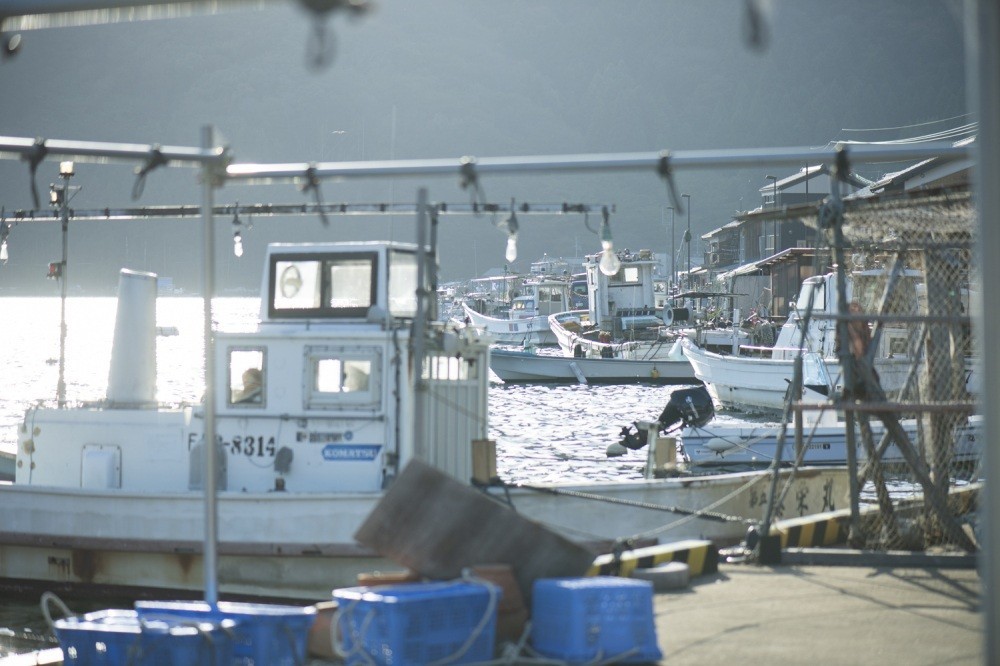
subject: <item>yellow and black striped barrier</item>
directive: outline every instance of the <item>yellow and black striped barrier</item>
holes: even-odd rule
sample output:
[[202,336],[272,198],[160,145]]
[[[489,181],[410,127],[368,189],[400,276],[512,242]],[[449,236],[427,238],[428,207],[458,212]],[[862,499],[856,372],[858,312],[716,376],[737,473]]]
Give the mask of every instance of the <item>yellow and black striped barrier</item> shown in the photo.
[[625,551],[618,557],[613,554],[605,554],[597,557],[586,576],[611,575],[627,577],[637,568],[650,568],[665,563],[674,561],[688,563],[690,577],[718,572],[718,550],[709,540],[687,540],[671,543],[654,545]]
[[850,510],[839,510],[782,520],[773,524],[769,532],[770,536],[780,536],[781,549],[807,547],[828,546],[846,542],[847,534],[847,527],[850,516]]

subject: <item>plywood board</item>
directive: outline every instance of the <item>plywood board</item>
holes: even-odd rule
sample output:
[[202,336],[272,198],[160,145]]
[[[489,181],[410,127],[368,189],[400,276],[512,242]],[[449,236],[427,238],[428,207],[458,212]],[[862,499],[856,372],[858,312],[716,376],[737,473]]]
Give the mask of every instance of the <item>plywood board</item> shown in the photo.
[[510,564],[523,594],[529,599],[532,582],[537,578],[582,576],[596,558],[594,553],[516,512],[510,508],[422,462],[412,460],[397,478],[355,534],[357,541],[384,556],[429,578],[450,579],[460,577],[464,568],[484,564]]

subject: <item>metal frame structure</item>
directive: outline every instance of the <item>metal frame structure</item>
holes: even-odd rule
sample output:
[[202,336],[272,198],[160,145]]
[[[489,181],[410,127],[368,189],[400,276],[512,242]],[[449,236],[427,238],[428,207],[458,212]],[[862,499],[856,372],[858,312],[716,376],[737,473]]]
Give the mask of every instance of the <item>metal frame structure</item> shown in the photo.
[[[321,165],[227,165],[227,150],[213,146],[214,136],[208,127],[202,134],[201,148],[163,148],[155,146],[46,141],[40,147],[34,140],[0,137],[0,158],[11,155],[37,163],[48,156],[146,161],[149,166],[157,155],[175,164],[199,167],[204,171],[202,217],[205,228],[206,286],[211,287],[212,251],[213,190],[228,180],[297,180],[329,177],[422,176],[461,174],[466,179],[489,173],[567,172],[653,169],[668,179],[672,168],[707,168],[798,164],[834,160],[832,152],[794,149],[657,153],[566,156],[559,158],[502,158],[478,160],[363,163],[328,163]],[[979,117],[979,137],[972,151],[934,144],[893,148],[860,146],[850,148],[850,156],[857,161],[891,161],[950,155],[975,157],[977,166],[976,184],[980,240],[976,262],[982,284],[996,284],[1000,279],[1000,262],[989,261],[985,253],[1000,246],[1000,189],[994,187],[1000,178],[1000,5],[992,0],[967,0],[965,17],[970,110]],[[985,488],[983,550],[988,556],[980,558],[984,584],[983,605],[985,619],[983,653],[985,663],[1000,663],[1000,622],[996,554],[1000,541],[1000,467],[996,451],[987,446],[984,451]],[[984,292],[973,308],[984,372],[984,424],[987,443],[996,442],[999,432],[995,404],[1000,396],[1000,351],[985,344],[986,332],[1000,328],[1000,295]],[[27,0],[4,0],[0,5],[0,13],[7,17],[3,29],[29,29],[34,14],[99,9],[134,8],[134,0],[63,0],[59,2],[40,3]],[[206,538],[206,599],[212,602],[217,594],[214,577],[214,540]],[[206,455],[206,497],[214,488],[214,456]],[[205,288],[206,339],[210,338],[211,289]],[[327,0],[330,8],[353,6],[349,1]],[[146,5],[178,5],[172,0],[147,0]],[[214,496],[206,501],[208,515],[214,510]],[[671,182],[671,195],[678,206]]]
[[[225,184],[294,183],[317,189],[322,179],[370,178],[411,176],[424,177],[457,176],[462,187],[478,189],[481,176],[535,173],[566,173],[628,171],[646,171],[665,179],[675,207],[682,210],[673,183],[674,169],[710,169],[755,166],[798,165],[806,159],[843,166],[850,162],[889,162],[924,159],[932,157],[965,158],[972,154],[970,147],[939,143],[899,146],[839,146],[823,151],[806,148],[790,148],[632,153],[519,157],[410,160],[276,164],[231,163],[228,148],[215,146],[212,127],[204,127],[200,148],[170,147],[0,137],[0,156],[28,160],[33,172],[41,160],[59,157],[84,159],[140,161],[146,165],[139,170],[144,175],[158,166],[193,166],[201,169],[202,203],[200,209],[203,225],[206,388],[205,439],[212,442],[215,437],[213,385],[210,369],[213,365],[212,352],[211,303],[214,292],[214,191]],[[206,446],[205,471],[206,522],[205,565],[205,600],[212,603],[218,600],[215,458],[210,447]],[[424,243],[427,217],[431,213],[425,188],[419,188],[417,212],[420,242]],[[987,465],[987,488],[995,480],[995,472]],[[979,211],[984,219],[993,219],[995,208]],[[987,436],[995,430],[987,409]],[[993,394],[988,372],[986,400]],[[997,363],[991,356],[983,358],[989,363]],[[983,321],[982,308],[976,320]]]

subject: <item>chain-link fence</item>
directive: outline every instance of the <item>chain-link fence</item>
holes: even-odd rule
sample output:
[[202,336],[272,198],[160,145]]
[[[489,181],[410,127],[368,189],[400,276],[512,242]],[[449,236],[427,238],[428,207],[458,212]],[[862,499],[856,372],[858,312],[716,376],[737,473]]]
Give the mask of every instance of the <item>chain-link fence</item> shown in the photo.
[[[970,251],[976,241],[976,211],[967,193],[948,193],[885,200],[832,200],[821,208],[817,219],[837,274],[837,355],[841,374],[826,406],[844,416],[849,467],[855,472],[851,485],[849,539],[852,546],[875,550],[977,550],[977,537],[973,509],[979,484],[981,448],[984,444],[976,411],[977,369],[969,312],[970,294],[978,288],[971,272]],[[803,399],[797,406],[804,414],[818,406]]]

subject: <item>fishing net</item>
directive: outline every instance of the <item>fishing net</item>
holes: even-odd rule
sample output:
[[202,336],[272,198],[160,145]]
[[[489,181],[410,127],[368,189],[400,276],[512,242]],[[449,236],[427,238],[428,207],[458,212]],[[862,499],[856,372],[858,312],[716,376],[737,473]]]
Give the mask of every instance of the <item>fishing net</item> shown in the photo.
[[[950,192],[882,200],[832,200],[821,207],[816,220],[841,284],[850,284],[838,301],[836,324],[839,366],[826,407],[842,415],[848,437],[848,466],[854,468],[856,482],[851,483],[850,514],[845,524],[851,546],[873,550],[977,550],[978,538],[974,509],[980,482],[981,432],[976,407],[979,379],[970,316],[970,301],[977,287],[971,271],[971,250],[977,240],[976,212],[968,194]],[[805,414],[819,405],[802,400],[797,407]]]

